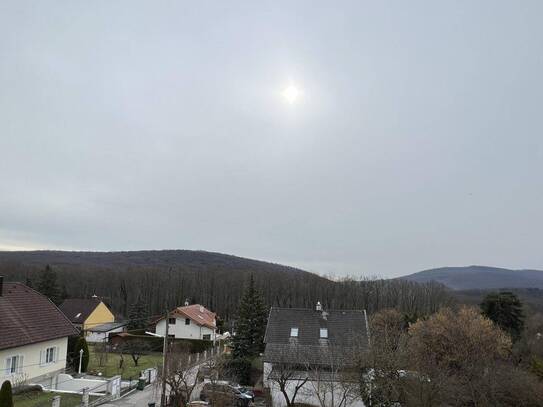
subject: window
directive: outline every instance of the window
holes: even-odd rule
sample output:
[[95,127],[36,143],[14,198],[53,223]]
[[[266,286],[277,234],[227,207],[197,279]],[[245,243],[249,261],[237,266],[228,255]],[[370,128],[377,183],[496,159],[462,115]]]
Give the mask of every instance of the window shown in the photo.
[[176,318],[169,318],[168,323],[172,325],[174,325],[176,322]]
[[17,356],[13,356],[6,358],[5,363],[5,375],[8,375],[18,373],[22,373],[23,365],[23,361],[24,359],[22,355],[15,355]]
[[190,318],[186,318],[185,321],[185,325],[190,325],[190,320],[191,322]]
[[320,338],[323,339],[327,339],[328,337],[328,332],[327,328],[320,328]]
[[291,328],[290,335],[290,337],[298,337],[298,328],[294,327],[295,328]]
[[202,337],[203,340],[211,340],[211,335],[209,334],[204,334]]
[[51,347],[46,349],[45,358],[45,363],[53,363],[55,360],[55,348],[53,347]]

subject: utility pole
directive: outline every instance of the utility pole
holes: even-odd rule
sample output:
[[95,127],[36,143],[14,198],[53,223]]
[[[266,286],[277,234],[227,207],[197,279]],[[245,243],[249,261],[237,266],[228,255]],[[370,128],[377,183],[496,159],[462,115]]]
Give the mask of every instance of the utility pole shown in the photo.
[[168,339],[169,317],[169,313],[170,312],[166,311],[165,316],[165,325],[166,325],[164,338],[163,345],[163,355],[162,384],[161,407],[166,407],[166,374],[167,372],[166,365],[168,345]]

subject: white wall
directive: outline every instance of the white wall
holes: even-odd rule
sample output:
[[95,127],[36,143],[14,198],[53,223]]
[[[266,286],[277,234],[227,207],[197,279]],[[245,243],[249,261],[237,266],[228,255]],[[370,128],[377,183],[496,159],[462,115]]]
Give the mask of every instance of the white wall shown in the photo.
[[98,332],[86,331],[86,333],[85,338],[87,342],[96,343],[107,341],[109,334],[123,332],[124,327],[119,327],[104,333],[102,332]]
[[[180,317],[176,317],[176,324],[170,324],[168,328],[168,335],[175,335],[175,339],[203,339],[203,335],[210,335],[210,339],[214,340],[216,335],[215,330],[210,328],[198,325],[194,321],[190,320],[190,325],[185,325],[185,318]],[[159,335],[164,336],[165,332],[166,320],[164,319],[157,323],[155,333]]]
[[[264,362],[264,386],[270,389],[273,407],[283,407],[287,406],[284,396],[280,390],[278,385],[274,381],[267,379],[272,369],[272,363]],[[308,382],[298,391],[295,401],[297,403],[303,403],[320,407],[320,403],[315,393],[315,388],[312,383]],[[290,398],[294,394],[295,388],[298,383],[296,380],[288,383],[286,391]],[[364,407],[363,400],[358,399],[347,404],[347,407]],[[336,404],[337,405],[341,397],[340,393],[339,390],[334,392]],[[330,399],[327,401],[327,407],[333,407]],[[330,395],[327,396],[331,399]]]
[[108,383],[107,380],[83,379],[74,379],[71,375],[65,374],[59,374],[56,381],[54,383],[52,389],[56,390],[72,392],[76,392],[81,393],[86,387],[90,393],[106,393]]
[[[14,384],[18,383],[22,380],[26,380],[26,383],[35,383],[37,378],[40,383],[42,379],[48,379],[56,375],[56,373],[63,370],[66,366],[67,345],[68,339],[65,337],[48,341],[2,350],[0,352],[0,381],[9,380]],[[18,355],[23,355],[23,365],[22,372],[13,375],[6,372],[6,359]],[[55,357],[55,362],[44,364],[40,361],[41,352],[45,352],[48,347],[57,347],[57,353]]]

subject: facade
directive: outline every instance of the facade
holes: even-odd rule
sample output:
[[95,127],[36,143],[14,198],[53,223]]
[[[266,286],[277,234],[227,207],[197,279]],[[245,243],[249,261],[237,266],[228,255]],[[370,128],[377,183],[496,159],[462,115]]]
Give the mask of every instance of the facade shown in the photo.
[[269,388],[274,406],[281,407],[288,405],[281,390],[283,386],[291,402],[295,394],[295,402],[318,406],[323,405],[341,405],[345,407],[363,407],[359,389],[359,374],[356,368],[357,355],[369,346],[367,318],[365,310],[334,310],[324,311],[319,302],[314,310],[309,309],[271,308],[265,335],[264,372],[264,386]]
[[126,331],[127,322],[112,322],[108,323],[99,325],[93,327],[89,327],[85,332],[86,334],[85,339],[86,337],[87,342],[92,343],[107,342],[110,336],[116,334],[121,333]]
[[167,321],[163,318],[157,321],[155,331],[156,335],[164,336],[166,329],[166,323],[168,323],[168,336],[178,339],[195,339],[216,341],[216,314],[208,310],[200,304],[194,304],[176,308],[170,312],[170,316]]
[[64,372],[66,366],[68,337],[79,334],[71,323],[49,299],[21,283],[4,283],[0,276],[0,383],[7,379],[15,386],[25,383],[32,383],[50,385],[55,379],[57,375]]
[[100,299],[94,296],[89,299],[67,299],[60,305],[60,309],[73,324],[77,328],[84,332],[86,337],[88,331],[100,325],[114,322],[115,318],[113,314],[105,304]]

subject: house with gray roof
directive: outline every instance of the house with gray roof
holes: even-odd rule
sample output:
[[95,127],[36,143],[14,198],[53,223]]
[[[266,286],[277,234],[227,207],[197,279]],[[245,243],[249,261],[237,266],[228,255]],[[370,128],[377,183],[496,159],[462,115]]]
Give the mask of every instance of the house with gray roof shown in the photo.
[[264,370],[264,385],[270,389],[274,406],[284,406],[293,402],[321,406],[360,407],[364,405],[359,396],[357,365],[360,356],[369,346],[369,329],[365,310],[325,310],[319,302],[314,309],[271,308],[265,335]]

